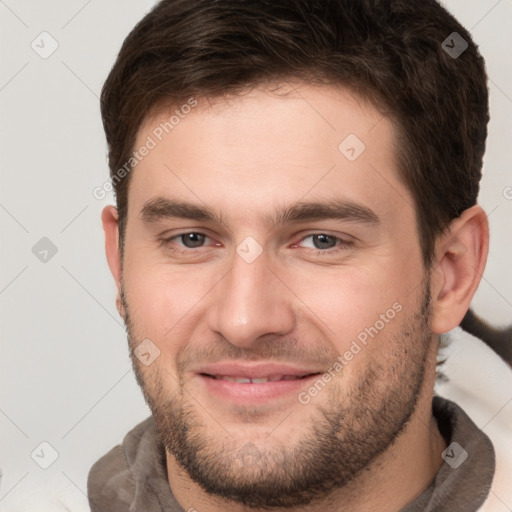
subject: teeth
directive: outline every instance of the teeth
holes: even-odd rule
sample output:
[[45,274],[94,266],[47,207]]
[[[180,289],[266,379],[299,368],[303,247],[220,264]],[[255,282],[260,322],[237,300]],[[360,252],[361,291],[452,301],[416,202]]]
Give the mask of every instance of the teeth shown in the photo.
[[223,376],[225,377],[220,377],[220,380],[224,380],[232,382],[241,383],[250,383],[252,379],[248,378],[241,378],[231,377]]
[[255,384],[270,382],[274,382],[282,380],[296,380],[302,377],[297,376],[288,375],[284,376],[277,376],[269,378],[248,378],[242,377],[220,376],[214,377],[219,380],[223,380],[231,382],[240,383],[257,383]]

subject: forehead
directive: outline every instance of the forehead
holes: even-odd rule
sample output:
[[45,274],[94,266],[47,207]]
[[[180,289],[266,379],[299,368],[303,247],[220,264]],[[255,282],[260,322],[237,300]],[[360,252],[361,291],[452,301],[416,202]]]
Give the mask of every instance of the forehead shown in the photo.
[[412,199],[398,177],[396,162],[396,147],[393,125],[379,110],[353,93],[339,87],[287,84],[277,91],[255,88],[241,95],[210,99],[192,98],[170,108],[158,111],[143,122],[137,135],[135,150],[150,144],[151,148],[134,169],[130,186],[130,201],[140,210],[149,198],[159,196],[168,196],[205,203],[214,208],[219,205],[241,216],[259,208],[268,209],[269,204],[295,202],[307,196],[311,199],[335,195],[354,202],[364,200],[385,210],[404,202],[403,208],[411,207]]

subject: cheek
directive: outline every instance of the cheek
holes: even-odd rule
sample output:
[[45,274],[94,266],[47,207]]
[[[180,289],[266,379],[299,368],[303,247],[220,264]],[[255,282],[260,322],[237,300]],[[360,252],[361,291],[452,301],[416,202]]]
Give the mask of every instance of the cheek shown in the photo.
[[200,300],[215,283],[215,279],[211,279],[212,272],[186,270],[172,270],[167,265],[143,263],[134,257],[126,267],[124,278],[132,322],[136,328],[137,335],[160,341],[168,340],[184,330],[193,322]]
[[304,313],[318,324],[328,338],[336,341],[342,348],[360,333],[380,319],[380,315],[391,309],[389,316],[393,315],[393,305],[403,300],[404,294],[403,282],[397,282],[390,278],[390,274],[383,272],[374,272],[353,268],[339,268],[328,272],[318,272],[294,280],[295,284],[291,287],[304,305]]

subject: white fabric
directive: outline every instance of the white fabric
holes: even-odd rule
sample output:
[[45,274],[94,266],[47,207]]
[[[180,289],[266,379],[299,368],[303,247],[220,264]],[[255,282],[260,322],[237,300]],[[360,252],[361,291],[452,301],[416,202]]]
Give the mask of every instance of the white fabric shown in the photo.
[[512,369],[491,349],[485,343],[458,328],[449,333],[450,345],[444,353],[447,360],[442,372],[448,377],[449,382],[436,384],[435,389],[438,395],[456,402],[485,434],[492,440],[496,455],[496,471],[488,498],[479,511],[484,512],[512,512]]
[[[37,469],[33,470],[0,501],[0,512],[90,512],[87,496],[61,472],[56,470],[41,470]],[[7,492],[7,489],[2,489],[2,493]]]

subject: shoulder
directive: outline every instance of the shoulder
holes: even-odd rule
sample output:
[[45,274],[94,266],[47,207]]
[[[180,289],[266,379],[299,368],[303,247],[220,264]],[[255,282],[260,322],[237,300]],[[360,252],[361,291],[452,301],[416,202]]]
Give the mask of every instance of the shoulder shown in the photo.
[[449,334],[449,347],[443,355],[446,361],[442,369],[448,380],[436,383],[436,390],[439,395],[452,401],[460,406],[482,432],[488,436],[494,447],[496,458],[496,468],[490,492],[486,501],[480,510],[484,512],[495,512],[504,510],[503,503],[512,504],[512,489],[510,485],[510,476],[512,472],[512,369],[490,348],[481,340],[457,328]]
[[129,431],[124,438],[123,443],[115,446],[93,464],[88,474],[87,489],[92,512],[109,510],[109,512],[126,511],[133,500],[136,488],[136,479],[133,469],[133,465],[141,446],[148,434],[152,432],[154,427],[153,417],[149,417]]

